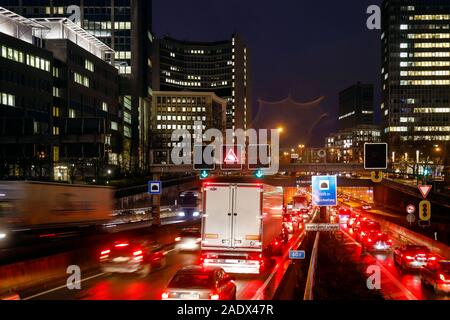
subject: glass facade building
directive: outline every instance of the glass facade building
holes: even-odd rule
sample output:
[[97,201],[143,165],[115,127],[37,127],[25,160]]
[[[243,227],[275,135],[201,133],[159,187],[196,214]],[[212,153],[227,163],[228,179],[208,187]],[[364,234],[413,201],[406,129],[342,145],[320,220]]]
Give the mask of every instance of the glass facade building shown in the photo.
[[390,149],[405,160],[416,159],[415,153],[418,152],[420,162],[428,158],[438,161],[449,157],[447,149],[450,141],[450,2],[446,0],[386,0],[383,4],[381,42],[382,40],[382,99],[381,108],[383,123],[383,135],[390,144]]

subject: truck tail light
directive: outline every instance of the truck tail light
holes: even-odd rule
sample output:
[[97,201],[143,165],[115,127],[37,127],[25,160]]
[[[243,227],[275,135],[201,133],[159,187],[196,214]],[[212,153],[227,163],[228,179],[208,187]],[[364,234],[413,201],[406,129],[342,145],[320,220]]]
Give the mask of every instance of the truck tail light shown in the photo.
[[169,297],[169,293],[168,292],[164,292],[163,294],[162,292],[162,299],[168,299]]
[[210,294],[210,300],[220,300],[220,295],[216,293],[212,294]]

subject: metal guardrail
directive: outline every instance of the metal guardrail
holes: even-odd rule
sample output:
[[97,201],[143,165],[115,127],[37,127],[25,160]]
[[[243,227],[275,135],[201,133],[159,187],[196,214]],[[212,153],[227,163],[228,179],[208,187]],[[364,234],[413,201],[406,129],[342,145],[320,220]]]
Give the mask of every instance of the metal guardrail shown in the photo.
[[310,301],[313,300],[313,291],[315,279],[317,261],[318,251],[318,247],[320,232],[317,232],[314,244],[313,249],[310,260],[310,262],[305,289],[303,301],[304,300]]

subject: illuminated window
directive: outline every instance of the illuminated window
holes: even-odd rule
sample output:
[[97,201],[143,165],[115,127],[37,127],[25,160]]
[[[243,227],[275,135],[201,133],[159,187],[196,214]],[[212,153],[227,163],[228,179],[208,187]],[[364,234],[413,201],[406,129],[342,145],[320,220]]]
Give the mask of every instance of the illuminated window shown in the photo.
[[69,109],[69,118],[76,118],[76,110],[72,109]]
[[102,109],[104,112],[108,112],[109,108],[108,104],[106,102],[102,102]]
[[60,108],[58,107],[53,107],[53,117],[59,117],[60,115]]
[[111,121],[111,130],[117,131],[118,129],[118,123],[113,121]]
[[59,127],[55,126],[53,126],[53,135],[59,135]]
[[91,61],[87,60],[85,60],[85,68],[90,71],[93,72],[94,72],[94,65]]
[[11,94],[3,93],[0,92],[0,104],[8,106],[15,107],[16,105],[16,98],[15,96]]
[[90,86],[90,82],[89,78],[81,75],[81,74],[74,72],[74,82],[75,82],[83,86],[88,87]]

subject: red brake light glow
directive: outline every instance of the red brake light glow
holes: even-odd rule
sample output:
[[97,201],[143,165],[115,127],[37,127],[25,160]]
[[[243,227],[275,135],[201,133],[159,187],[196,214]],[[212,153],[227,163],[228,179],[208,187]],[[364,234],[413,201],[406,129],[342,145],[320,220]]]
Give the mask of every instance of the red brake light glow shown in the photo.
[[135,256],[139,256],[143,254],[143,251],[141,250],[137,250],[139,251],[134,251],[133,254]]
[[168,299],[169,297],[169,293],[165,292],[162,294],[162,299]]
[[445,281],[446,281],[445,275],[443,274],[439,274],[439,276],[440,280]]
[[181,237],[177,237],[176,239],[175,237],[175,242],[177,242],[181,241]]
[[210,297],[211,300],[219,300],[220,298],[221,297],[217,294],[211,294]]
[[127,243],[118,243],[120,244],[116,244],[115,247],[120,248],[126,247],[130,245]]
[[111,251],[108,249],[109,250],[105,250],[101,251],[101,255],[104,256],[104,255],[108,255]]

